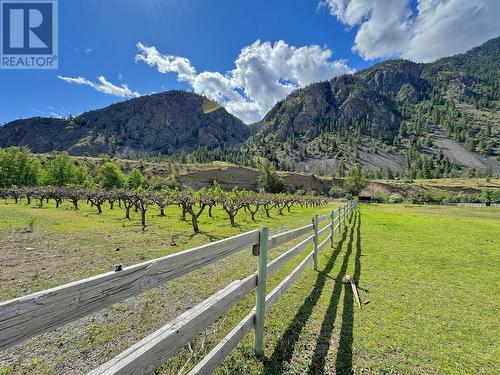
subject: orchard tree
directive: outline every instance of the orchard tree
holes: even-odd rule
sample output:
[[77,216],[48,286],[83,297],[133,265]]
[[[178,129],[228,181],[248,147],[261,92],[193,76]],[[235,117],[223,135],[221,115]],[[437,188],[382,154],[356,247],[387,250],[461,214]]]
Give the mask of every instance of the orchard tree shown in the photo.
[[131,220],[130,219],[130,211],[131,207],[136,205],[137,203],[137,198],[133,191],[120,189],[117,192],[119,200],[122,202],[125,209],[125,219]]
[[232,188],[234,189],[230,192],[226,192],[223,197],[221,203],[224,210],[229,216],[231,226],[235,226],[235,217],[241,208],[245,207],[244,193],[236,188]]
[[185,190],[180,192],[179,192],[176,198],[177,203],[182,207],[184,213],[188,213],[191,217],[192,226],[195,233],[199,231],[198,219],[201,215],[206,207],[208,199],[206,195],[207,192],[205,188],[204,188],[196,192],[189,188]]
[[264,201],[263,196],[264,195],[260,194],[249,193],[246,199],[246,209],[250,212],[252,221],[256,221],[255,216]]
[[140,188],[135,191],[137,206],[140,209],[141,213],[141,218],[142,230],[144,231],[146,227],[146,213],[150,205],[154,203],[152,195],[149,191],[143,188]]
[[208,212],[209,217],[212,218],[213,216],[212,212],[212,208],[218,204],[221,200],[224,194],[224,193],[217,181],[214,181],[212,186],[206,191],[205,195],[205,199],[206,203],[209,207]]
[[87,199],[91,204],[97,208],[98,212],[98,214],[102,214],[102,205],[108,198],[108,196],[105,191],[99,190],[90,190],[86,192],[86,197]]

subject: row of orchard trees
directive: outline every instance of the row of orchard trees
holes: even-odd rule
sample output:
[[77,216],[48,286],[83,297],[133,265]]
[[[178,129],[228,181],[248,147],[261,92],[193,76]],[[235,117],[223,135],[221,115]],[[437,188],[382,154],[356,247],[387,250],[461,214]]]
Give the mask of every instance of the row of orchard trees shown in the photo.
[[319,206],[326,203],[325,197],[301,196],[281,194],[258,193],[242,190],[234,189],[228,192],[222,190],[216,182],[211,188],[198,190],[187,189],[183,190],[173,189],[163,189],[159,191],[149,190],[141,188],[133,190],[129,189],[93,189],[54,187],[20,187],[0,188],[0,197],[4,199],[14,199],[15,203],[19,203],[20,199],[25,199],[27,204],[34,202],[41,207],[50,200],[54,201],[58,209],[64,201],[71,202],[76,210],[79,206],[79,202],[84,201],[96,208],[100,215],[106,202],[112,210],[116,206],[124,209],[125,218],[130,220],[130,212],[132,208],[141,213],[141,223],[144,230],[146,226],[146,213],[153,208],[158,209],[161,216],[165,216],[165,207],[170,206],[178,206],[181,210],[182,221],[190,219],[194,232],[199,232],[199,218],[206,209],[212,218],[212,209],[216,206],[220,206],[226,213],[231,225],[235,226],[235,219],[240,210],[246,210],[254,221],[256,213],[261,209],[269,218],[272,210],[276,209],[279,215],[283,215],[285,208],[289,213],[293,205],[307,206]]

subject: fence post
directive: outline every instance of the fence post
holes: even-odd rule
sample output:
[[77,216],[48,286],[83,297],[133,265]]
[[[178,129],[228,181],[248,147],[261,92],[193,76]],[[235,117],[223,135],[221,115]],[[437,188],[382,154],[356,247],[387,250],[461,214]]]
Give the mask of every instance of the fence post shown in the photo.
[[335,210],[332,210],[330,216],[331,224],[330,222],[331,227],[330,230],[330,244],[333,249],[334,243],[334,224]]
[[312,220],[314,232],[313,251],[313,256],[314,270],[318,271],[318,262],[317,258],[318,254],[318,215],[316,214]]
[[339,232],[340,234],[342,225],[343,217],[343,206],[339,207],[339,224],[338,229],[339,227]]
[[256,304],[255,327],[255,351],[256,355],[263,355],[264,324],[265,318],[265,306],[266,290],[267,268],[268,244],[268,239],[269,233],[267,227],[261,227],[259,235],[259,258],[257,284]]

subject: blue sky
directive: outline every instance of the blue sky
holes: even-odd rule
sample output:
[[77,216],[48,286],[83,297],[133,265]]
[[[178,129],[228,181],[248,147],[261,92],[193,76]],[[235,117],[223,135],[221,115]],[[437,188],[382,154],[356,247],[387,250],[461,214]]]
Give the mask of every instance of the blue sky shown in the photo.
[[[497,22],[488,18],[461,31],[453,29],[455,20],[444,31],[449,39],[436,42],[430,55],[422,52],[422,36],[418,28],[435,22],[435,18],[458,13],[454,5],[431,9],[431,0],[420,0],[420,4],[403,0],[382,0],[375,6],[359,0],[328,0],[320,7],[320,0],[209,0],[59,0],[59,70],[0,70],[0,124],[22,117],[75,115],[87,110],[96,109],[133,96],[179,88],[193,90],[223,102],[232,112],[249,123],[260,118],[273,104],[294,89],[316,80],[329,78],[334,75],[365,68],[382,59],[401,56],[415,60],[426,61],[464,50],[499,34]],[[498,1],[480,0],[450,0],[451,3],[475,4],[480,11],[487,13],[498,10]],[[186,79],[179,78],[179,60],[195,72]],[[97,88],[100,75],[111,85],[109,90]],[[120,85],[126,85],[130,89],[124,95]],[[137,42],[150,49],[141,52]],[[244,47],[249,47],[244,55],[240,52]],[[437,38],[428,31],[427,38]],[[134,59],[138,53],[143,59]],[[234,62],[240,57],[240,66]]]

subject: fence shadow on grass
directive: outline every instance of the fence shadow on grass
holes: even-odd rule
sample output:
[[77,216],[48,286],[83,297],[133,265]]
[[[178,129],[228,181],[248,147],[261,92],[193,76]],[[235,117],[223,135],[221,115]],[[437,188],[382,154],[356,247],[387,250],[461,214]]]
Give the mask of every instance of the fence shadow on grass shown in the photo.
[[318,273],[313,289],[307,297],[295,315],[293,319],[277,343],[274,352],[270,358],[264,358],[264,369],[262,374],[271,375],[283,373],[287,370],[287,365],[290,361],[294,353],[295,345],[299,338],[301,333],[312,313],[315,306],[320,298],[330,271],[331,271],[347,237],[348,227],[344,225],[342,236],[324,269]]
[[[333,330],[336,320],[338,307],[344,284],[343,283],[347,270],[353,248],[354,236],[354,232],[360,219],[360,215],[359,210],[356,210],[351,217],[353,224],[350,228],[350,232],[349,239],[339,272],[334,280],[334,286],[330,300],[321,327],[320,332],[308,371],[308,375],[315,375],[327,373],[325,366],[328,353],[330,346]],[[347,304],[351,310],[354,296],[347,290],[344,294],[344,310]],[[341,332],[345,324],[349,324],[349,319],[344,320],[345,316],[343,315]],[[352,343],[352,328],[351,330],[351,341]],[[352,325],[352,313],[351,315],[351,327]]]
[[[336,374],[353,374],[354,372],[352,367],[353,331],[355,309],[357,308],[350,285],[345,285],[345,289],[343,305],[342,320],[342,325],[340,331],[339,345],[337,355],[335,366],[336,370]],[[358,284],[361,276],[361,258],[362,254],[361,241],[361,217],[358,213],[357,222],[355,225],[357,234],[356,239],[356,251],[353,278],[357,285]]]

